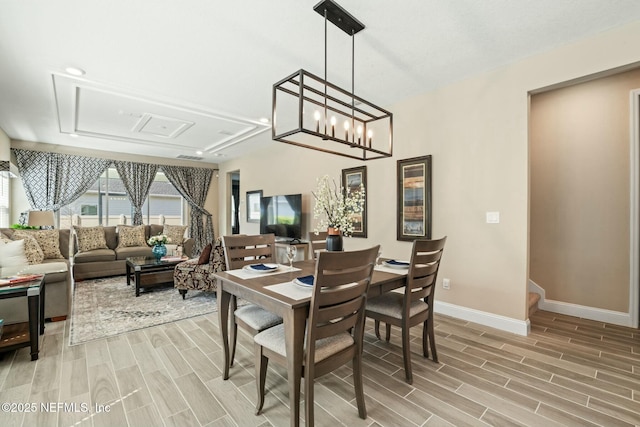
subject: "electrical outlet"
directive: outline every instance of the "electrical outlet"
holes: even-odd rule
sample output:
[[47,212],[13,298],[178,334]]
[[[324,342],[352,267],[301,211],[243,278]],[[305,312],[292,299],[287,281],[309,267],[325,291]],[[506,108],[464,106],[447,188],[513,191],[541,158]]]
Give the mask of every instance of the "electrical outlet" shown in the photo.
[[444,289],[449,290],[450,288],[450,279],[448,278],[443,278],[442,283],[443,290]]

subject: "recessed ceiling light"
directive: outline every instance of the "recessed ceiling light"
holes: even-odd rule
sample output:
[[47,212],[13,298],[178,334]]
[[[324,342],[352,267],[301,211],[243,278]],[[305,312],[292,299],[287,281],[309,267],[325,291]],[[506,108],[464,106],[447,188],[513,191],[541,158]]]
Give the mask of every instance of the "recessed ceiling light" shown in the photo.
[[264,117],[263,117],[258,120],[262,123],[266,123],[265,124],[270,122],[270,120],[268,118]]
[[72,133],[68,135],[73,138],[78,138],[78,134]]
[[196,151],[197,156],[198,155],[202,155],[203,153],[203,151]]
[[69,67],[65,68],[65,70],[67,73],[75,76],[82,76],[86,74],[86,72],[82,69],[75,67]]

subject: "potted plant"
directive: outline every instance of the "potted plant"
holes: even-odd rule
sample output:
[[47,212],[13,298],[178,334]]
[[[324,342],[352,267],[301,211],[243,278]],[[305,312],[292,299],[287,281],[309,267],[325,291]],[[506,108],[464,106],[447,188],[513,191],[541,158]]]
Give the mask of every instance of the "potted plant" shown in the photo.
[[363,184],[360,185],[360,189],[349,193],[342,187],[337,185],[335,180],[331,180],[329,176],[326,175],[318,179],[317,189],[312,193],[316,202],[314,208],[314,218],[317,222],[313,232],[317,233],[326,229],[328,234],[327,241],[327,251],[340,251],[343,249],[342,244],[342,236],[350,236],[353,232],[353,215],[363,212],[365,197],[365,189]]

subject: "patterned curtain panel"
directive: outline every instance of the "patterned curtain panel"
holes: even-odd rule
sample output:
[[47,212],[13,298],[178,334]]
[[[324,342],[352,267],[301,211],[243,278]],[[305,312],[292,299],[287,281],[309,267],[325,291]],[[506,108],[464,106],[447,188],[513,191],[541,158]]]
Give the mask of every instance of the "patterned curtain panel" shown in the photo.
[[[204,207],[206,197],[211,181],[213,170],[210,169],[162,165],[161,168],[169,180],[191,206],[190,229],[191,237],[195,239],[194,250],[194,254],[198,255],[207,244],[213,241],[214,235],[212,216]],[[206,225],[203,225],[202,216],[205,216]]]
[[55,153],[16,149],[12,149],[16,156],[18,167],[29,203],[35,209],[56,211],[80,197],[92,186],[107,167],[111,164],[111,160]]
[[143,224],[142,207],[147,196],[158,169],[158,165],[138,163],[122,161],[114,161],[115,166],[126,189],[131,203],[134,208],[133,225],[139,225]]

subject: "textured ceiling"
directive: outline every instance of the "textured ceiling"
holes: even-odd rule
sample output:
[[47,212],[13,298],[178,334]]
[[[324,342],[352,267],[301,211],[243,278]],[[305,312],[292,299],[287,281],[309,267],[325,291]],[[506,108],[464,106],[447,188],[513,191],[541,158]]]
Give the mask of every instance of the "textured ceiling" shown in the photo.
[[[270,143],[270,129],[258,120],[271,115],[271,84],[301,67],[322,76],[324,55],[324,20],[312,9],[317,0],[193,0],[189,1],[165,0],[1,0],[0,5],[0,127],[13,139],[165,157],[194,156],[201,150],[203,161],[217,163]],[[367,26],[355,39],[355,92],[361,97],[382,106],[570,42],[640,19],[640,0],[406,0],[395,2],[380,0],[340,0],[341,5]],[[328,39],[328,80],[346,88],[351,87],[351,41],[344,33],[330,25]],[[78,79],[64,74],[66,66],[82,67],[87,74]]]

